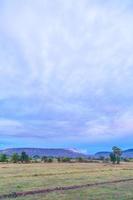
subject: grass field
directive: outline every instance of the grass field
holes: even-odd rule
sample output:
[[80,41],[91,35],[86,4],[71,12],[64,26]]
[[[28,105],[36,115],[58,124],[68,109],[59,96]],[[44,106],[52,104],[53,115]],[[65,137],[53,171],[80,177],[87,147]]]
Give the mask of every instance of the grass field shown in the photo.
[[[98,183],[108,181],[112,181],[116,180],[133,178],[133,163],[123,163],[119,165],[102,164],[88,163],[76,163],[72,164],[66,163],[65,164],[59,163],[41,164],[0,164],[0,195],[5,194],[16,192],[31,191],[43,189],[48,188],[53,188],[63,186],[83,185],[85,184]],[[100,200],[133,200],[133,181],[126,181],[128,182],[113,183],[98,185],[76,189],[71,190],[51,192],[47,194],[38,194],[15,198],[18,200],[58,200]]]

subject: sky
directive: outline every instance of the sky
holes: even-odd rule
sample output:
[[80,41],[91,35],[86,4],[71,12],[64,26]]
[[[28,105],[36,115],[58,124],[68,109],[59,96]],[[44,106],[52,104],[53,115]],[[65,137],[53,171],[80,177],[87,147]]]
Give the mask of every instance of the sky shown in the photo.
[[92,153],[104,150],[111,150],[112,146],[116,145],[124,149],[129,148],[133,148],[133,50],[133,0],[69,0],[65,1],[59,0],[20,0],[1,0],[0,3],[0,149],[14,147],[34,147],[57,148],[73,148],[85,153]]

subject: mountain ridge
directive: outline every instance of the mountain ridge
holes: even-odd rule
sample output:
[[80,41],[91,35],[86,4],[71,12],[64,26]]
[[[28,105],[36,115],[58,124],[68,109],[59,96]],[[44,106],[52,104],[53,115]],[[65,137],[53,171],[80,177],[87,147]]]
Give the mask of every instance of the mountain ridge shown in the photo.
[[84,157],[88,156],[84,154],[75,150],[70,149],[58,148],[30,148],[27,147],[23,148],[9,148],[2,150],[0,150],[0,153],[3,153],[8,155],[9,156],[10,156],[15,153],[21,154],[22,152],[26,152],[29,156],[33,157],[33,156],[37,155],[41,157],[43,156],[60,157],[66,157],[75,158],[80,157]]

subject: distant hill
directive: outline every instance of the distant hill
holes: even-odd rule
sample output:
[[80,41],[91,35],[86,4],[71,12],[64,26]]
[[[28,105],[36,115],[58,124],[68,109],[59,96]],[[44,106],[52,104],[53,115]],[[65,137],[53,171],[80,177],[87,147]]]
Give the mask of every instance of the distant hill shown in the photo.
[[53,149],[39,148],[9,148],[11,149],[0,150],[0,153],[3,153],[9,156],[10,156],[15,153],[21,154],[23,151],[27,153],[28,155],[32,157],[36,155],[40,156],[40,157],[44,156],[61,157],[68,157],[73,158],[82,157],[86,157],[86,155],[79,152],[75,150],[71,149],[55,149],[57,148]]
[[[127,149],[129,150],[124,150],[122,153],[122,157],[125,158],[133,158],[133,149]],[[109,156],[111,152],[106,152],[102,151],[104,152],[98,152],[95,154],[95,158],[99,158],[103,156],[104,157],[106,158],[109,157]]]
[[123,152],[122,156],[125,158],[133,158],[133,149],[129,149],[124,151]]
[[95,154],[95,158],[99,158],[102,157],[106,158],[109,157],[109,156],[111,152],[106,152],[102,151],[104,152],[98,152]]

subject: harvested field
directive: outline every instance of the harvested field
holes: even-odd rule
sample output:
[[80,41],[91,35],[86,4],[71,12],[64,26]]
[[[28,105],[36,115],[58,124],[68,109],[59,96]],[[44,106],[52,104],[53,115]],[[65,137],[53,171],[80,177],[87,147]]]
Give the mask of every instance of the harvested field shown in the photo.
[[[12,197],[19,196],[15,199],[22,200],[32,200],[36,199],[41,200],[50,200],[55,199],[68,200],[68,199],[72,200],[77,199],[81,200],[88,199],[92,200],[96,199],[98,200],[105,199],[120,200],[133,199],[133,193],[132,189],[133,185],[133,163],[123,163],[120,165],[116,165],[89,163],[77,163],[71,164],[67,163],[65,164],[52,163],[48,164],[0,164],[0,179],[1,177],[0,186],[0,195],[10,194],[13,194]],[[10,195],[8,199],[12,199]]]

